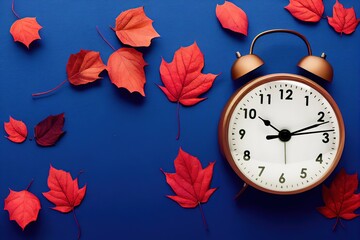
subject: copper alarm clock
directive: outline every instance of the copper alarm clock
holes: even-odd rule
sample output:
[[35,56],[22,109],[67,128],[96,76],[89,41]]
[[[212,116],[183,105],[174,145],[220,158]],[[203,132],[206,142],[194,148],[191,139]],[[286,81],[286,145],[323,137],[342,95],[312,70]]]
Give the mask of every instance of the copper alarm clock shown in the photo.
[[[259,77],[251,81],[234,93],[224,108],[219,125],[219,144],[223,154],[236,174],[247,184],[260,190],[271,193],[280,194],[293,194],[303,192],[313,188],[323,182],[331,173],[337,165],[343,151],[345,135],[345,129],[341,113],[335,101],[325,89],[310,79],[301,75],[285,73],[278,73]],[[297,32],[285,29],[276,29],[263,32],[256,36],[251,45],[249,55],[243,56],[237,53],[238,58],[232,66],[232,78],[237,79],[259,67],[264,63],[253,51],[256,40],[267,34],[282,32],[295,35],[302,39],[307,46],[308,54],[299,62],[298,66],[319,77],[329,81],[332,81],[333,71],[331,66],[325,59],[325,53],[320,57],[312,55],[310,44],[304,36]]]

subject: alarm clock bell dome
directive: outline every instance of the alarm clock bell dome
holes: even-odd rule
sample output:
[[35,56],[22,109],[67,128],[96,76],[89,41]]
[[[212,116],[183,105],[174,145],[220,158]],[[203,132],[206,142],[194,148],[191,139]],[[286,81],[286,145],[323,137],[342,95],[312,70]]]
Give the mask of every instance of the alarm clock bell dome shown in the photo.
[[326,56],[323,52],[320,57],[311,55],[306,56],[299,61],[298,66],[299,67],[323,79],[327,81],[331,82],[333,78],[333,69],[329,62],[325,60]]
[[236,52],[237,59],[235,61],[232,66],[231,71],[232,79],[235,80],[247,74],[260,67],[264,64],[264,61],[258,56],[254,54],[250,54],[242,56],[241,56],[240,52]]

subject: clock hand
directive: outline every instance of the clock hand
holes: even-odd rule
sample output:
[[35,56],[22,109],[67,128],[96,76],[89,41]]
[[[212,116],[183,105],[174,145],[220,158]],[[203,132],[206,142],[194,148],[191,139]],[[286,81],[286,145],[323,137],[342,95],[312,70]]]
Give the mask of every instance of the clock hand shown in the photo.
[[329,121],[325,121],[327,122],[317,123],[319,124],[314,124],[310,126],[306,127],[296,131],[292,132],[292,134],[294,134],[307,130],[314,128],[315,128],[324,124],[329,123]]
[[276,130],[278,132],[280,132],[277,128],[273,126],[269,120],[266,120],[262,118],[259,116],[260,119],[264,122],[265,126],[269,126]]
[[285,166],[287,162],[286,153],[286,142],[284,142],[284,152]]
[[[296,133],[291,133],[290,132],[291,136],[304,135],[309,134],[322,133],[335,131],[332,129],[330,130],[326,130],[314,131],[310,132]],[[278,138],[281,136],[279,135],[267,135],[266,138],[267,140],[276,139],[274,138]]]

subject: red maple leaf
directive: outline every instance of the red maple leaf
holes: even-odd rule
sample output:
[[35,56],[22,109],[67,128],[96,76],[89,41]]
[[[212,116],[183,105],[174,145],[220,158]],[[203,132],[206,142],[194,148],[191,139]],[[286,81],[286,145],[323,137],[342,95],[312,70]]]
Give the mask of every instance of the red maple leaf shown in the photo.
[[204,57],[195,41],[195,43],[187,47],[182,47],[174,53],[173,61],[169,63],[162,59],[160,67],[160,72],[162,81],[165,86],[159,86],[160,88],[171,102],[177,102],[178,104],[177,112],[178,116],[178,132],[177,139],[179,139],[180,135],[179,104],[190,106],[194,105],[206,99],[198,97],[210,89],[215,79],[219,75],[211,74],[212,73],[206,74],[201,73],[204,66]]
[[8,135],[10,135],[6,137],[11,141],[17,143],[21,143],[25,141],[28,133],[27,128],[24,122],[20,121],[15,119],[10,116],[10,118],[9,122],[5,122],[4,125],[5,130]]
[[24,18],[22,18],[15,21],[12,25],[10,29],[10,32],[14,39],[14,41],[17,41],[22,43],[29,48],[31,43],[37,39],[41,39],[39,34],[39,30],[43,27],[42,26],[38,24],[36,18],[28,17]]
[[10,219],[16,221],[23,231],[29,223],[37,220],[38,214],[41,208],[40,202],[38,198],[32,193],[28,191],[30,184],[27,189],[18,192],[10,189],[10,193],[5,200],[4,210],[8,210]]
[[100,79],[99,75],[102,71],[106,69],[106,67],[103,62],[100,56],[99,52],[87,50],[81,50],[78,53],[70,55],[66,68],[66,70],[69,82],[74,85],[81,85],[96,81],[96,80]]
[[153,20],[147,17],[144,11],[144,7],[137,7],[139,8],[130,9],[121,13],[116,19],[116,23],[115,30],[117,36],[122,43],[135,47],[148,47],[151,43],[152,39],[160,36],[153,27],[152,24]]
[[86,185],[80,189],[78,185],[78,178],[72,179],[71,174],[63,170],[59,170],[55,168],[50,165],[49,175],[47,183],[50,191],[42,193],[44,197],[55,205],[54,210],[64,213],[73,212],[75,221],[78,228],[78,240],[81,236],[81,228],[76,215],[75,211],[75,207],[80,205],[86,193],[87,186]]
[[[170,186],[176,195],[173,196],[167,195],[167,197],[175,201],[181,206],[185,208],[194,208],[199,206],[202,211],[201,203],[206,203],[209,199],[211,195],[215,192],[217,188],[210,188],[210,184],[212,179],[213,172],[214,162],[211,162],[207,167],[203,169],[199,159],[187,153],[180,148],[178,155],[174,161],[175,169],[176,173],[167,173],[162,170],[166,177],[166,181]],[[202,214],[205,226],[207,226],[204,216],[202,212]]]
[[243,34],[247,37],[248,25],[248,19],[246,14],[243,10],[232,3],[227,1],[222,5],[217,5],[216,8],[216,15],[222,26],[222,27],[230,30],[236,32]]
[[64,113],[60,113],[62,114],[55,115],[51,115],[46,118],[40,122],[35,126],[35,139],[37,143],[41,146],[51,146],[55,144],[64,133],[63,129],[64,123]]
[[358,187],[358,174],[348,175],[343,168],[332,182],[329,188],[324,185],[323,184],[322,193],[325,206],[316,209],[323,215],[328,218],[338,218],[334,226],[334,230],[341,217],[342,218],[348,220],[352,219],[360,215],[353,212],[360,207],[360,194],[354,194]]
[[144,87],[146,80],[145,75],[144,68],[147,64],[143,58],[143,54],[135,49],[129,48],[121,48],[112,53],[109,58],[107,64],[107,69],[111,82],[119,88],[126,88],[130,93],[134,92],[138,92],[143,96],[145,96]]
[[348,34],[350,34],[354,32],[356,28],[359,23],[360,19],[357,19],[356,16],[354,8],[344,8],[344,6],[337,0],[333,7],[333,17],[328,17],[328,23],[333,27],[335,31],[341,34],[343,33]]
[[298,19],[302,21],[311,22],[317,22],[321,19],[324,12],[324,9],[323,0],[290,0],[290,3],[284,8],[287,9],[291,14],[291,15]]

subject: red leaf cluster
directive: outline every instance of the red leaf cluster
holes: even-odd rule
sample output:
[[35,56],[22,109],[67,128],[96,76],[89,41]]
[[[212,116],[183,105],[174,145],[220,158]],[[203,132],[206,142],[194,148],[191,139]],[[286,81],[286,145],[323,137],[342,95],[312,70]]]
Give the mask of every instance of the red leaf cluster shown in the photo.
[[40,202],[38,198],[32,193],[27,190],[23,190],[18,192],[10,189],[10,193],[5,200],[4,210],[8,211],[10,220],[16,221],[19,226],[24,230],[29,223],[37,220],[38,214],[41,208]]
[[21,143],[25,141],[27,137],[28,131],[26,126],[24,122],[20,121],[15,119],[10,116],[10,118],[9,122],[5,122],[4,125],[5,130],[8,135],[10,136],[6,137],[11,141],[17,143]]
[[337,0],[333,7],[333,17],[328,17],[328,23],[333,27],[335,31],[341,34],[343,33],[346,34],[350,34],[354,32],[356,28],[359,23],[360,19],[357,19],[356,16],[354,8],[344,8],[344,6]]
[[216,15],[221,24],[223,28],[229,29],[229,30],[240,33],[246,36],[247,36],[248,28],[248,19],[246,14],[242,9],[238,7],[234,4],[228,1],[225,1],[223,5],[217,5],[216,8]]
[[40,122],[35,126],[35,139],[37,143],[38,144],[45,147],[54,145],[64,133],[63,129],[64,123],[64,113],[60,113],[62,114],[55,115],[51,115],[46,118]]
[[170,186],[176,194],[175,196],[166,196],[175,201],[181,206],[185,208],[193,208],[197,206],[201,203],[206,203],[210,197],[216,190],[218,188],[213,188],[209,189],[212,178],[213,172],[214,162],[210,163],[209,166],[203,169],[199,160],[195,157],[187,153],[180,148],[178,155],[174,161],[175,169],[176,173],[168,173],[164,172],[166,177],[166,181]]
[[43,193],[44,197],[54,204],[55,206],[53,209],[63,213],[67,213],[71,211],[76,207],[80,205],[85,195],[86,191],[86,185],[79,190],[78,181],[77,177],[73,180],[69,172],[66,172],[62,170],[55,169],[54,167],[50,166],[50,169],[47,183],[50,191]]
[[115,31],[117,36],[122,43],[135,47],[146,47],[150,46],[152,39],[160,36],[153,27],[152,24],[153,20],[147,17],[144,11],[144,7],[137,7],[139,8],[130,9],[123,12],[116,18],[116,22]]
[[359,208],[360,208],[360,194],[355,194],[358,188],[358,174],[348,175],[343,168],[332,182],[329,188],[324,185],[323,184],[322,193],[325,206],[318,208],[318,211],[323,215],[328,218],[337,218],[336,225],[335,223],[334,230],[340,218],[348,220],[352,219],[360,215],[353,212]]

